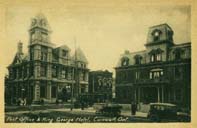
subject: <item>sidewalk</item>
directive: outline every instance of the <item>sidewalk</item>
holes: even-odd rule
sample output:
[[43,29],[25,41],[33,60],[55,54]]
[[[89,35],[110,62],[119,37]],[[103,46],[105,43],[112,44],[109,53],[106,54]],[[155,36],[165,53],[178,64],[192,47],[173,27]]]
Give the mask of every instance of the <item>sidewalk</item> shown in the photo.
[[142,112],[138,111],[137,110],[136,115],[131,115],[131,111],[122,110],[121,115],[125,116],[138,117],[147,117],[147,113]]
[[[70,108],[51,108],[43,110],[28,110],[30,111],[26,110],[17,111],[13,112],[15,111],[10,112],[6,112],[7,115],[14,115],[27,113],[31,112],[36,113],[44,112],[42,113],[48,113],[56,111],[57,112],[67,112],[73,114],[85,115],[87,114],[94,115],[96,114],[96,110],[92,107],[88,107],[90,108],[84,108],[84,110],[82,110],[79,108],[76,109],[76,108],[71,111]],[[136,114],[137,115],[131,115],[131,111],[129,110],[122,110],[121,113],[122,116],[135,117],[147,117],[147,113],[145,113],[137,111]]]

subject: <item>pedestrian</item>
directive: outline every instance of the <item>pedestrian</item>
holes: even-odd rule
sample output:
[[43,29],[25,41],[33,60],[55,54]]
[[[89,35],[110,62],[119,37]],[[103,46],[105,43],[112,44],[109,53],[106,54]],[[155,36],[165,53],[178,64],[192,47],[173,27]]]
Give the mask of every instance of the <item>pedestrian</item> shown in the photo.
[[132,115],[135,115],[136,114],[137,106],[135,102],[132,102],[131,105],[131,109]]
[[82,101],[81,104],[81,110],[84,110],[84,101]]

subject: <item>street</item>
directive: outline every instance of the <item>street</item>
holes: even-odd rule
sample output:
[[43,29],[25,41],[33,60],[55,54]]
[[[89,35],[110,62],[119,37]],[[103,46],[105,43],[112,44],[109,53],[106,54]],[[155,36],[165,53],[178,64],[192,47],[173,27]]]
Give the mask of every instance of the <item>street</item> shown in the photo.
[[121,115],[117,117],[105,115],[106,116],[102,115],[96,114],[96,110],[92,107],[86,108],[83,110],[79,109],[73,109],[71,112],[70,108],[60,108],[62,107],[58,108],[52,109],[54,108],[46,109],[41,109],[35,110],[29,109],[31,110],[26,110],[10,111],[5,113],[5,122],[20,123],[24,122],[29,123],[36,123],[34,122],[41,123],[47,123],[51,122],[56,123],[81,123],[98,123],[102,122],[107,123],[114,123],[118,122],[119,123],[123,123],[128,122],[126,123],[133,122],[149,122],[151,121],[146,118],[147,117],[147,113],[137,112],[136,115],[132,115],[131,117],[131,112],[128,110],[123,110],[121,111]]

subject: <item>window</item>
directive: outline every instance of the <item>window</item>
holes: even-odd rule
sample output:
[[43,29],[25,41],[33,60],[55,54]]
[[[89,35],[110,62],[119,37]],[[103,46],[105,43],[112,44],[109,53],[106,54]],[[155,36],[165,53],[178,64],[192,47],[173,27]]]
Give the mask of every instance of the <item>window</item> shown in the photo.
[[33,76],[34,74],[34,68],[33,64],[30,64],[29,70],[30,76]]
[[159,53],[160,54],[156,54],[156,61],[161,61],[161,54]]
[[62,78],[65,78],[63,79],[67,78],[66,69],[63,68],[62,71]]
[[41,98],[45,98],[46,96],[46,87],[42,85],[41,87],[40,85],[40,96]]
[[150,71],[149,78],[152,79],[156,79],[162,77],[164,75],[163,70],[164,69],[153,69]]
[[33,49],[30,49],[30,60],[33,60],[34,58],[34,54]]
[[151,71],[150,73],[150,79],[154,78],[153,77],[153,73]]
[[41,66],[41,76],[46,76],[47,74],[47,65],[42,63]]
[[58,73],[58,67],[55,65],[53,65],[52,68],[52,77],[57,77]]
[[127,58],[123,58],[122,60],[122,64],[120,65],[124,66],[128,66],[129,64],[129,59]]
[[56,86],[52,86],[51,91],[51,96],[52,98],[56,98],[57,92],[57,87]]
[[86,81],[86,74],[87,73],[83,72],[83,80]]
[[35,32],[33,32],[31,36],[32,41],[36,40],[35,39]]
[[141,64],[142,56],[138,55],[137,55],[133,58],[135,58],[135,64]]
[[162,61],[162,55],[163,49],[162,51],[159,47],[158,49],[154,49],[149,52],[150,58],[150,62],[157,62]]
[[13,68],[13,79],[17,78],[16,77],[16,73],[17,73],[15,68]]
[[154,55],[151,55],[151,62],[154,62],[155,60],[155,59]]
[[176,50],[175,53],[175,60],[180,60],[181,58],[181,51],[180,50]]
[[65,57],[67,56],[67,51],[63,50],[62,51],[62,56]]
[[41,60],[43,61],[47,61],[47,55],[48,51],[46,47],[42,47],[41,50]]
[[22,67],[18,68],[18,78],[21,78],[22,76],[22,68],[20,68]]
[[27,66],[24,66],[23,75],[23,77],[27,77],[27,70],[28,70]]
[[47,42],[47,35],[48,37],[47,33],[42,33],[42,41]]
[[85,86],[82,86],[81,89],[81,93],[85,93]]
[[136,79],[137,81],[140,77],[140,72],[138,71],[136,71]]
[[181,72],[181,68],[177,67],[175,67],[175,77],[176,79],[180,79],[182,74]]

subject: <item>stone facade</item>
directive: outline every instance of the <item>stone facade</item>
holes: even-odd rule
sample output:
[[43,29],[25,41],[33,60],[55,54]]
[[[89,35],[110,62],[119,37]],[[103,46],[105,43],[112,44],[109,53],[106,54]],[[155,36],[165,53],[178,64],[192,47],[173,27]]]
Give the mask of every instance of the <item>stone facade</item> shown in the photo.
[[112,92],[113,82],[112,73],[106,70],[104,71],[99,70],[97,71],[91,71],[89,74],[89,93],[93,98],[94,101],[92,102],[104,102],[111,101],[112,99]]
[[11,103],[15,103],[20,98],[26,98],[30,102],[36,102],[42,99],[47,102],[55,102],[58,98],[67,101],[71,96],[78,97],[80,94],[88,92],[88,77],[89,69],[87,68],[88,62],[85,56],[80,48],[76,49],[73,56],[70,55],[70,49],[65,45],[57,47],[51,42],[50,38],[51,30],[45,15],[39,14],[33,18],[29,31],[29,40],[28,53],[24,54],[22,49],[23,45],[20,41],[18,44],[18,50],[12,63],[8,67],[9,73],[9,77],[7,81],[7,93],[9,93],[11,98],[5,101]]
[[146,49],[142,51],[132,53],[128,51],[121,55],[119,62],[115,69],[116,71],[116,98],[117,102],[122,103],[131,103],[132,101],[143,104],[147,104],[153,102],[163,102],[174,103],[178,105],[186,107],[190,107],[191,103],[191,43],[175,44],[173,40],[173,30],[169,25],[165,24],[161,24],[149,28],[147,42],[145,45]]

